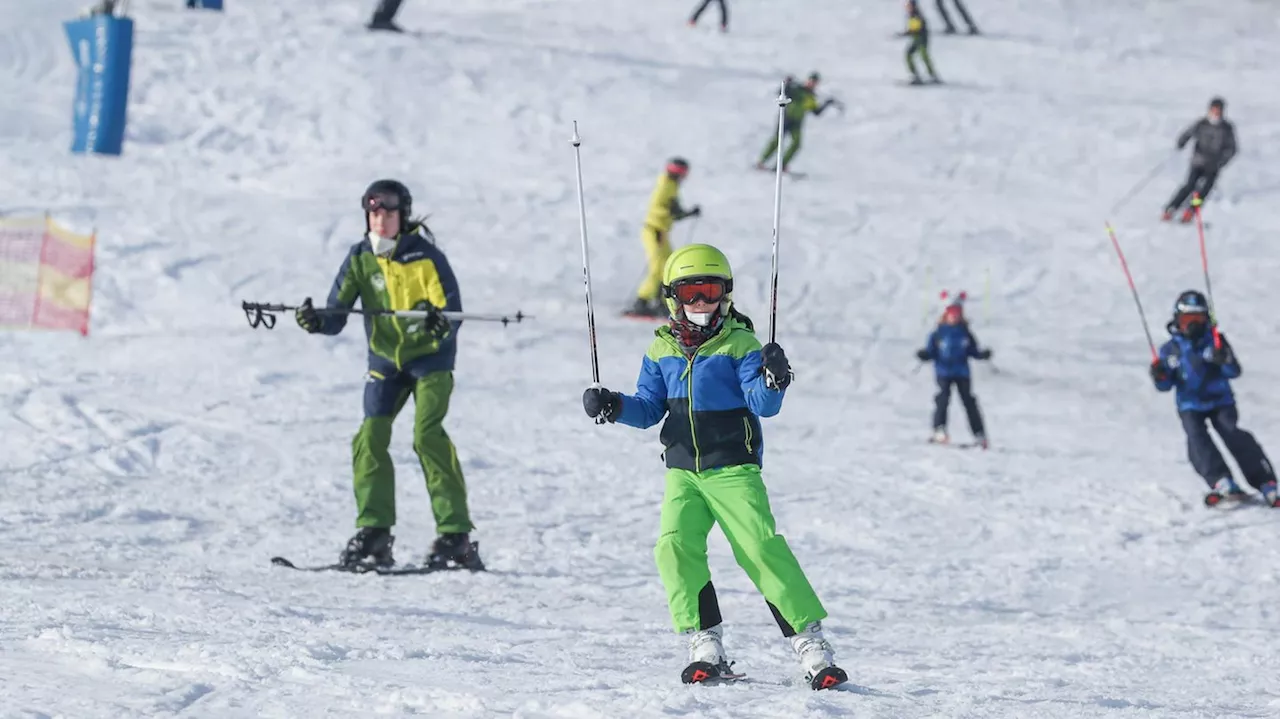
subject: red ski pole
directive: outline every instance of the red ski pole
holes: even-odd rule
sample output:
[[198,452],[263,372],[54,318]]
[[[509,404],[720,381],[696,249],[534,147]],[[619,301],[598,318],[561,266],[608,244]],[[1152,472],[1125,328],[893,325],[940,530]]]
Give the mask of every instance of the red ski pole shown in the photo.
[[1136,287],[1125,258],[1118,241],[1116,234],[1108,220],[1105,225],[1113,246],[1119,258],[1122,268],[1127,280],[1142,323],[1144,333],[1148,343],[1153,363],[1159,361],[1158,355]]
[[1204,275],[1210,320],[1211,330],[1213,334],[1214,345],[1215,349],[1221,349],[1221,340],[1217,325],[1207,260],[1207,253],[1201,209],[1203,202],[1198,193],[1193,193],[1191,204],[1195,211],[1203,271]]

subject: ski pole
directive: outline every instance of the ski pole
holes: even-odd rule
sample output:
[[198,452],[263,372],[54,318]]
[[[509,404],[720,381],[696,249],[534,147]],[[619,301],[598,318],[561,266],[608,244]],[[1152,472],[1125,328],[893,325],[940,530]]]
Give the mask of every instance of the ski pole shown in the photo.
[[1198,192],[1192,194],[1191,204],[1195,211],[1206,291],[1210,321],[1215,349],[1221,349],[1221,339],[1217,324],[1207,259],[1207,253],[1201,207],[1203,202]]
[[[592,295],[587,230],[580,153],[581,139],[578,132],[577,122],[573,120],[573,131],[571,142],[574,149],[580,232],[582,250],[583,272],[590,357],[593,388],[601,389],[597,342]],[[603,413],[594,418],[596,424],[603,424],[607,421]]]
[[1126,205],[1160,173],[1168,162],[1179,153],[1175,150],[1174,152],[1166,156],[1145,176],[1136,184],[1111,208],[1110,215],[1114,216],[1122,207]]
[[694,239],[700,218],[700,215],[695,215],[689,234],[687,244],[694,244]]
[[[779,234],[783,164],[782,160],[783,146],[784,116],[786,107],[791,101],[786,94],[786,85],[785,80],[780,86],[780,93],[776,100],[778,108],[778,126],[775,177],[775,185],[771,279],[770,292],[769,343],[775,343],[777,326],[777,295],[779,264]],[[765,384],[771,389],[777,389],[779,379],[766,369],[765,374]]]
[[[518,311],[512,315],[469,313],[465,312],[434,310],[375,310],[348,308],[321,308],[313,308],[319,315],[343,315],[388,316],[409,319],[425,319],[437,314],[451,321],[477,321],[500,322],[505,326],[513,322],[517,323],[533,318]],[[274,329],[276,322],[276,313],[295,311],[302,307],[294,305],[242,301],[242,308],[251,327],[256,328],[261,326],[267,329]]]
[[1119,258],[1122,268],[1127,280],[1142,323],[1144,333],[1148,343],[1153,362],[1159,361],[1158,355],[1151,335],[1146,317],[1133,279],[1122,251],[1116,234],[1112,226],[1108,221],[1105,226],[1114,248]]

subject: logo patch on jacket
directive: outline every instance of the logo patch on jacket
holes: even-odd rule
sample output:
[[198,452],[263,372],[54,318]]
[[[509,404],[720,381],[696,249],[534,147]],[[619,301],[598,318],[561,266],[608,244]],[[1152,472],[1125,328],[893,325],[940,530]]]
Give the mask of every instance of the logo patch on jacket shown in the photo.
[[370,280],[373,286],[379,291],[385,291],[386,287],[386,280],[382,273],[375,273],[371,276]]

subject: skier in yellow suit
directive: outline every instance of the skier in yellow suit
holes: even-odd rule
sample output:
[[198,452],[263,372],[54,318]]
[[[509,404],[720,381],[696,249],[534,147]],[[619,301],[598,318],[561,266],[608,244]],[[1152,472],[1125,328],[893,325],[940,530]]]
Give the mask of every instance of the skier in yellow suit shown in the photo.
[[688,176],[689,162],[677,156],[669,161],[663,173],[659,178],[651,196],[642,234],[642,238],[648,265],[648,271],[637,292],[637,297],[633,305],[625,314],[632,316],[649,317],[667,317],[667,310],[661,301],[660,292],[663,271],[667,260],[671,254],[670,232],[674,222],[690,217],[697,217],[701,215],[700,205],[686,211],[680,204],[678,196],[680,183]]

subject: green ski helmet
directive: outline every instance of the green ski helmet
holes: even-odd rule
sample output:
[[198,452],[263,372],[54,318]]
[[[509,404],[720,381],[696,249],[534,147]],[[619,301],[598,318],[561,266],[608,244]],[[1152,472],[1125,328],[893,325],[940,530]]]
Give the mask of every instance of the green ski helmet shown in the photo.
[[671,287],[675,284],[701,278],[713,278],[723,280],[725,285],[725,293],[720,303],[720,313],[727,316],[732,305],[733,276],[729,260],[719,249],[707,244],[690,244],[675,250],[666,262],[663,273],[662,294],[670,316],[675,319],[679,318],[682,308]]

